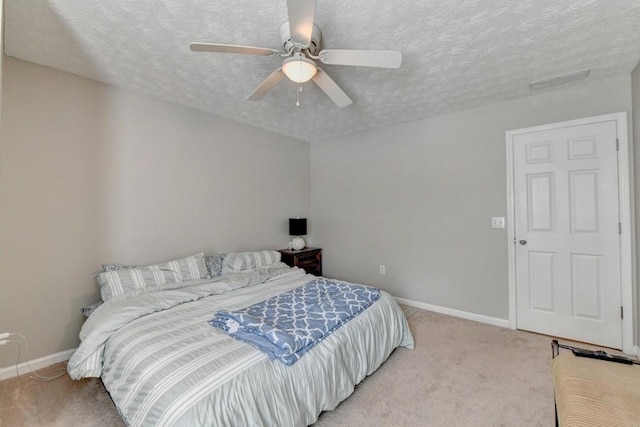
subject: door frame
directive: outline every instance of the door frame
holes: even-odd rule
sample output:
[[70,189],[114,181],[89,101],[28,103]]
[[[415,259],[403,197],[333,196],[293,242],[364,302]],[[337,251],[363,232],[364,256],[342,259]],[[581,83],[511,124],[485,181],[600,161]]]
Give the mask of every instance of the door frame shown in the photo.
[[622,351],[629,354],[634,354],[634,325],[633,278],[634,272],[632,256],[635,241],[633,217],[634,211],[631,201],[631,171],[628,139],[627,112],[615,113],[506,131],[507,179],[507,210],[508,264],[509,304],[509,325],[511,329],[517,329],[516,282],[516,274],[515,198],[513,150],[513,140],[516,135],[533,132],[551,130],[564,127],[590,124],[615,120],[619,144],[618,159],[619,208],[621,228],[620,242],[621,302],[624,314],[622,321]]

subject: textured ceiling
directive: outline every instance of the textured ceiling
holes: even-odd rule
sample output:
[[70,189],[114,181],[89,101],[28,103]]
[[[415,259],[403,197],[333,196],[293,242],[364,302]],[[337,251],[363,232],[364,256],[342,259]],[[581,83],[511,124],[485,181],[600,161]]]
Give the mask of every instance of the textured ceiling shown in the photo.
[[5,51],[8,55],[143,93],[257,127],[309,141],[313,141],[414,120],[529,94],[528,82],[591,67],[590,81],[631,72],[640,59],[640,0],[391,0],[318,0],[315,22],[323,31],[323,47],[335,49],[389,49],[403,52],[403,65],[397,70],[321,65],[355,102],[350,106],[339,110],[313,83],[304,83],[300,107],[295,106],[296,86],[286,79],[258,103],[244,100],[281,62],[279,58],[190,52],[189,42],[198,41],[257,46],[278,49],[279,41],[278,27],[287,19],[286,0],[5,0]]

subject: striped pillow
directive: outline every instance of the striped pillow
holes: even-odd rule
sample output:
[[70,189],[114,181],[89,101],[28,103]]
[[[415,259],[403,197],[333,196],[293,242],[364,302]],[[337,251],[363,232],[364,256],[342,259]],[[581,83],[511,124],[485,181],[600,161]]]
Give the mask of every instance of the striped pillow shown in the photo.
[[116,270],[106,271],[98,274],[97,279],[100,286],[102,300],[106,301],[116,296],[134,292],[140,289],[151,287],[176,284],[187,281],[206,278],[208,274],[203,260],[204,254],[200,253],[193,256],[168,262],[163,264]]
[[259,267],[264,266],[278,262],[281,260],[281,253],[277,251],[259,251],[255,252],[235,253],[229,253],[224,259],[222,269],[223,274],[248,270],[253,270]]

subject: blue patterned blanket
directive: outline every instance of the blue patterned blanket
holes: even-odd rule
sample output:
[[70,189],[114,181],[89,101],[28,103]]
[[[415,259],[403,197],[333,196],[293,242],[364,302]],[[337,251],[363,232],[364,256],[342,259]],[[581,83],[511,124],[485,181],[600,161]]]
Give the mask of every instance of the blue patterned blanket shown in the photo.
[[270,298],[254,305],[235,311],[219,311],[209,323],[213,326],[221,329],[231,336],[253,345],[265,353],[272,359],[277,359],[288,365],[293,364],[306,352],[336,329],[366,309],[380,297],[380,289],[322,278],[318,278],[303,286]]

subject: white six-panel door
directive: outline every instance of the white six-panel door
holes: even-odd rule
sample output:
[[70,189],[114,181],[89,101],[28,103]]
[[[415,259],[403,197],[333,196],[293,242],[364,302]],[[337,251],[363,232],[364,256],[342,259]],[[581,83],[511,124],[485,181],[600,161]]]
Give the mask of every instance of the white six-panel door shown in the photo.
[[617,126],[615,120],[596,123],[577,125],[513,135],[513,161],[515,261],[517,328],[616,348],[622,346],[620,250],[617,149]]

